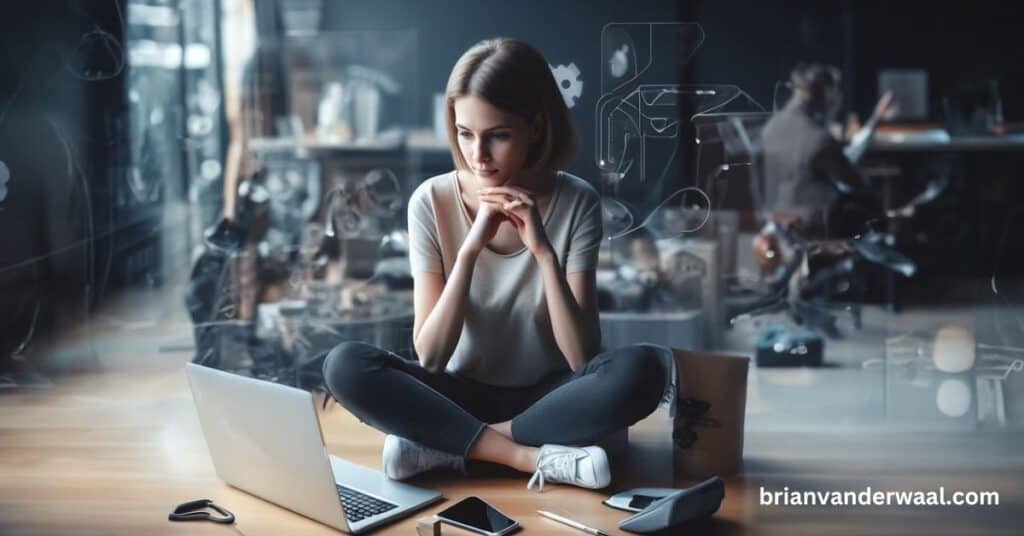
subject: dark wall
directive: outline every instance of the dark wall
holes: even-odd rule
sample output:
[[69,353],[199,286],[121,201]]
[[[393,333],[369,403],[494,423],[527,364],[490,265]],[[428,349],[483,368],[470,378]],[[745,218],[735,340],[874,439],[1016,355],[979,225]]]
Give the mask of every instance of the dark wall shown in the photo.
[[104,168],[108,147],[114,141],[104,127],[106,117],[120,114],[121,77],[100,80],[113,50],[107,44],[120,45],[123,30],[115,1],[74,2],[42,0],[5,3],[0,23],[0,142],[0,157],[9,173],[0,207],[0,227],[5,236],[0,254],[0,362],[5,358],[9,345],[23,338],[37,303],[41,306],[40,317],[44,326],[50,316],[80,312],[97,298],[95,286],[103,243],[88,239],[98,213],[105,209],[94,205],[92,191],[106,188]]
[[846,1],[797,0],[769,2],[750,0],[705,1],[694,2],[694,19],[703,26],[707,38],[694,60],[696,81],[704,82],[737,84],[766,108],[771,109],[774,88],[777,81],[784,81],[796,63],[800,61],[822,62],[844,67],[845,61],[843,44],[848,41],[849,9]]
[[1021,2],[988,0],[969,2],[938,3],[919,0],[895,2],[872,1],[854,2],[857,25],[856,34],[857,70],[859,74],[857,107],[869,111],[875,91],[875,73],[882,68],[923,68],[929,72],[933,111],[939,112],[938,95],[948,91],[954,82],[994,78],[999,80],[1006,119],[1013,121],[1024,121],[1024,63],[1020,59],[1024,51],[1021,41],[1024,36],[1024,6]]
[[[442,91],[451,68],[461,53],[478,40],[503,35],[522,38],[540,47],[552,64],[575,62],[584,74],[584,96],[572,114],[585,134],[592,129],[597,83],[595,76],[600,58],[600,30],[608,22],[684,21],[701,23],[707,38],[693,59],[688,82],[735,83],[766,107],[771,109],[776,82],[786,80],[793,66],[802,61],[826,62],[843,68],[847,107],[866,117],[877,98],[877,72],[884,68],[925,68],[930,74],[934,113],[940,113],[939,97],[957,79],[999,78],[1007,120],[1024,120],[1024,64],[1017,59],[1021,52],[1019,34],[1024,25],[1020,3],[991,0],[940,5],[919,0],[907,1],[796,0],[768,2],[753,0],[665,0],[623,1],[527,0],[512,2],[496,0],[350,0],[343,2],[325,2],[322,26],[325,31],[415,29],[419,34],[417,124],[430,125],[433,93]],[[578,159],[573,169],[588,174],[595,171],[591,163],[587,167]]]
[[603,26],[610,22],[680,21],[680,6],[678,0],[645,0],[629,2],[613,0],[580,1],[560,0],[453,0],[431,1],[407,0],[349,0],[344,2],[325,2],[322,25],[325,31],[414,29],[418,31],[419,47],[417,56],[419,101],[416,123],[427,126],[432,122],[432,94],[443,91],[452,67],[463,52],[479,40],[499,36],[519,37],[537,46],[551,65],[575,63],[581,71],[584,84],[582,96],[571,112],[581,132],[581,150],[570,170],[591,179],[596,173],[593,157],[592,136],[594,107],[599,89],[600,36]]
[[692,6],[696,21],[701,23],[708,37],[694,61],[698,81],[737,83],[763,104],[770,105],[774,82],[785,79],[798,61],[816,61],[834,64],[844,70],[847,105],[865,118],[877,99],[877,72],[884,68],[919,68],[928,71],[934,119],[940,119],[940,98],[955,82],[991,78],[999,79],[1007,120],[1024,121],[1024,63],[1018,59],[1024,51],[1020,37],[1024,27],[1023,3],[993,0],[941,3],[919,0],[904,1],[850,0],[819,1],[807,0],[760,2],[752,0],[706,0],[684,3]]

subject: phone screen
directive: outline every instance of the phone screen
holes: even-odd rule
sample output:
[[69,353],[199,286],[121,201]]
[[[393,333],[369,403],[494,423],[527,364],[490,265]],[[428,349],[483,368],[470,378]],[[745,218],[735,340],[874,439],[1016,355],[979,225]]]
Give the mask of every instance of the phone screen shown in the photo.
[[516,524],[516,522],[503,514],[496,509],[477,497],[468,497],[437,514],[438,517],[444,519],[489,533],[498,533]]
[[634,495],[629,503],[629,507],[641,510],[645,509],[660,498],[655,497],[640,495]]

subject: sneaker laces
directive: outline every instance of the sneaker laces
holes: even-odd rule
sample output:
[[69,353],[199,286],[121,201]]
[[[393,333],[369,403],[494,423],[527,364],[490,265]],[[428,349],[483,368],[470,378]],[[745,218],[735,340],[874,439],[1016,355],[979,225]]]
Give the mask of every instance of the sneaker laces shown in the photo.
[[543,453],[538,462],[537,469],[527,484],[527,490],[533,489],[535,484],[539,486],[537,491],[542,492],[546,481],[559,482],[574,482],[577,478],[577,461],[587,454],[565,450]]

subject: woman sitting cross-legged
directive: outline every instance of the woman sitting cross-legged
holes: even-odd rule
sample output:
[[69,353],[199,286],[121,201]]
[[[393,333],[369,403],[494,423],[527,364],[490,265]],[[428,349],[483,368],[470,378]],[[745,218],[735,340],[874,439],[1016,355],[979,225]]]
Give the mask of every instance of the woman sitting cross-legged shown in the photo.
[[345,342],[333,349],[324,362],[324,379],[331,394],[360,420],[388,434],[383,453],[385,474],[402,480],[434,468],[464,469],[467,459],[494,462],[533,475],[527,486],[543,488],[545,482],[560,482],[588,488],[603,488],[611,483],[607,454],[595,443],[651,414],[661,400],[668,374],[662,349],[644,344],[601,352],[595,274],[602,233],[600,195],[584,180],[559,170],[570,160],[575,140],[568,112],[546,61],[534,47],[512,39],[493,39],[476,44],[457,62],[447,85],[447,122],[456,170],[428,179],[414,191],[409,202],[410,261],[414,277],[415,315],[413,337],[418,363],[365,343]]

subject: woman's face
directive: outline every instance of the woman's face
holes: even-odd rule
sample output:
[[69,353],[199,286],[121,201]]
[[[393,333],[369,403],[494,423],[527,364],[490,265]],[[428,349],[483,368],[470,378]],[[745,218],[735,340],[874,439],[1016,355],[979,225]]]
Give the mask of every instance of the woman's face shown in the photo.
[[457,98],[454,103],[454,111],[458,142],[461,153],[471,171],[477,178],[481,186],[488,187],[508,184],[524,168],[531,137],[530,128],[523,118],[501,110],[482,98],[471,96]]

